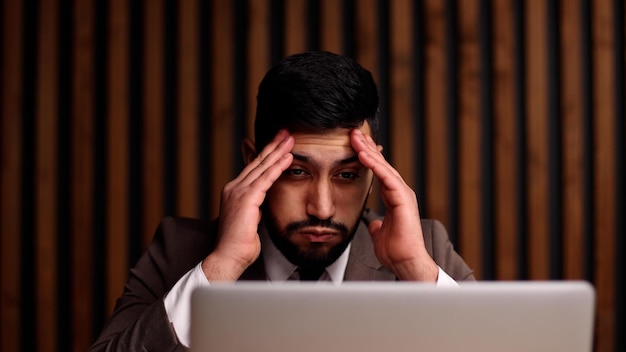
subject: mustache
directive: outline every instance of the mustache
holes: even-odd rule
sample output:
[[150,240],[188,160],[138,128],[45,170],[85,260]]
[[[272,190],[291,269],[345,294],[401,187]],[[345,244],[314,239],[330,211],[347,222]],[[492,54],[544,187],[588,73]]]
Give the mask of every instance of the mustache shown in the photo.
[[335,222],[330,219],[324,219],[324,220],[314,217],[309,217],[308,219],[296,222],[293,222],[287,225],[285,230],[289,233],[293,232],[309,227],[321,227],[333,229],[345,234],[348,230],[347,226],[341,223]]

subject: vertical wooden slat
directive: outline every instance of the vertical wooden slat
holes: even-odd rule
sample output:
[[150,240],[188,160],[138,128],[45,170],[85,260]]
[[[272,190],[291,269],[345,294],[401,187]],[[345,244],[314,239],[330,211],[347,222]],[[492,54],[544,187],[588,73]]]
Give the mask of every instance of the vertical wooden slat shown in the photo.
[[234,96],[232,78],[233,80],[233,34],[231,30],[233,23],[233,8],[229,2],[215,1],[213,5],[212,16],[212,41],[214,57],[212,71],[213,80],[212,85],[213,101],[211,117],[211,131],[209,132],[212,142],[210,147],[214,164],[210,170],[213,177],[211,187],[211,194],[216,195],[212,202],[213,215],[217,215],[222,187],[232,178],[233,170],[233,158],[238,157],[232,149],[223,147],[232,145],[231,139],[233,135],[233,112]]
[[[39,350],[55,351],[63,337],[59,321],[71,321],[72,350],[85,350],[91,341],[94,304],[92,293],[93,162],[94,140],[94,91],[94,35],[93,0],[74,1],[73,45],[60,43],[58,1],[40,1],[37,34],[35,135],[35,254],[35,323],[19,321],[25,317],[21,305],[21,226],[22,178],[22,144],[23,52],[23,2],[18,0],[2,1],[1,149],[0,204],[0,289],[1,293],[0,350],[20,351],[21,326],[34,326]],[[613,44],[613,0],[591,0],[593,23],[592,70],[593,88],[593,150],[585,150],[584,50],[581,30],[585,13],[579,1],[559,1],[560,67],[562,146],[563,265],[565,278],[576,279],[586,275],[581,258],[588,249],[585,242],[585,224],[593,223],[594,281],[597,291],[597,352],[614,350],[616,317],[624,312],[615,311],[616,236],[615,183],[617,158],[615,140],[615,79],[616,67]],[[526,52],[514,52],[513,1],[493,0],[494,103],[496,199],[497,279],[516,279],[520,271],[517,238],[527,236],[530,279],[548,278],[549,209],[547,120],[548,107],[546,2],[539,0],[524,0]],[[110,311],[127,274],[129,236],[141,236],[147,245],[163,212],[164,5],[162,0],[144,2],[143,24],[142,103],[143,117],[129,116],[128,65],[129,8],[123,0],[108,1],[107,116],[107,249],[107,282],[95,286],[107,286],[107,307]],[[423,0],[420,5],[408,0],[390,2],[390,53],[381,45],[380,0],[354,0],[354,44],[356,59],[380,81],[380,65],[389,55],[389,97],[392,161],[408,182],[414,181],[413,153],[412,70],[424,70],[426,193],[419,203],[429,216],[450,224],[450,192],[448,102],[445,1]],[[197,141],[198,95],[198,0],[179,3],[176,59],[177,145],[177,210],[184,215],[197,216],[199,182],[210,182],[212,215],[217,215],[221,188],[232,176],[234,158],[240,158],[239,151],[222,147],[233,144],[233,5],[226,1],[212,1],[211,38],[211,108],[208,141]],[[480,273],[480,114],[477,0],[453,2],[458,6],[459,66],[449,67],[459,71],[459,232],[466,261]],[[270,65],[270,0],[248,1],[246,78],[246,129],[251,137],[258,84]],[[70,209],[61,209],[57,168],[65,157],[58,149],[58,82],[58,48],[73,48],[72,81],[71,147]],[[128,234],[129,120],[142,118],[141,192],[142,234]],[[321,49],[339,52],[343,51],[342,1],[320,0]],[[306,49],[307,0],[285,1],[285,53],[299,52]],[[521,57],[525,62],[526,141],[518,142],[515,65]],[[424,67],[412,67],[411,25],[424,26]],[[212,160],[208,180],[198,180],[197,147],[204,142]],[[66,276],[71,284],[71,311],[59,311],[58,285]],[[59,214],[66,212],[71,215],[71,242],[57,242]],[[61,272],[57,257],[65,245],[71,247],[70,272]],[[584,169],[588,154],[592,152],[594,190],[586,190]],[[518,217],[519,195],[526,197],[528,218]],[[423,7],[424,23],[411,17],[413,5]],[[525,156],[527,173],[520,176],[515,157]],[[526,180],[527,195],[518,193],[519,179]],[[587,202],[592,201],[593,214],[586,214]],[[518,154],[517,145],[526,143],[527,149]],[[526,226],[528,234],[518,233]]]
[[517,241],[518,231],[516,213],[516,182],[521,177],[516,169],[515,157],[516,153],[515,123],[516,119],[515,102],[514,61],[517,55],[514,51],[513,18],[513,8],[509,0],[494,0],[492,12],[493,22],[494,92],[495,138],[494,142],[495,162],[495,203],[495,228],[497,240],[496,277],[502,280],[512,280],[517,279]]
[[[617,254],[615,264],[615,297],[622,297],[626,296],[626,261],[622,255],[626,250],[626,240],[623,236],[626,231],[626,219],[622,214],[626,213],[626,186],[623,182],[626,178],[626,5],[623,1],[615,0],[613,3],[614,19],[613,27],[615,31],[614,44],[615,51],[614,55],[615,69],[615,123],[615,160],[616,166],[615,175],[615,191],[616,195],[615,206],[615,246]],[[626,302],[618,298],[615,302],[615,329],[616,333],[615,350],[626,350],[626,335],[617,332],[626,331]]]
[[[377,3],[373,0],[356,0],[355,3],[355,38],[356,45],[355,48],[355,55],[354,59],[363,67],[371,72],[378,86],[379,95],[381,95],[381,88],[380,75],[378,69],[379,60],[377,42],[378,21],[377,14]],[[373,186],[372,195],[368,198],[367,207],[380,211],[378,202],[380,192],[378,183],[376,181]]]
[[[178,175],[177,179],[179,183],[177,187],[177,213],[182,216],[193,217],[198,217],[198,147],[197,133],[198,123],[198,44],[198,4],[196,0],[178,2],[179,8],[179,14],[178,63],[179,82],[178,93],[178,110],[177,114],[178,126],[178,150],[177,163]],[[223,31],[230,31],[230,28],[224,28]]]
[[163,215],[163,184],[164,180],[163,171],[163,104],[162,104],[164,84],[163,70],[164,62],[163,54],[164,33],[163,29],[164,13],[164,5],[163,0],[153,0],[144,3],[144,36],[143,69],[144,89],[142,106],[144,113],[142,117],[143,122],[142,159],[142,175],[143,195],[142,206],[144,210],[143,221],[143,231],[142,236],[145,247],[151,240],[159,220]]
[[548,241],[549,279],[559,279],[563,277],[563,232],[562,219],[563,209],[562,200],[563,196],[562,181],[562,135],[560,111],[561,88],[560,83],[560,45],[561,41],[559,35],[559,1],[546,1],[546,44],[547,102],[546,138],[547,144],[547,196]]
[[409,186],[413,187],[414,176],[413,155],[415,141],[412,135],[413,128],[412,109],[413,86],[411,81],[413,68],[412,35],[412,1],[395,1],[390,4],[390,13],[393,20],[390,24],[391,51],[390,56],[390,99],[389,106],[391,123],[390,130],[391,137],[390,148],[394,151],[391,162],[402,176]]
[[290,0],[285,2],[285,55],[288,55],[302,52],[307,50],[307,0]]
[[614,131],[615,107],[613,95],[615,67],[613,52],[614,36],[612,30],[612,0],[598,0],[592,2],[593,78],[593,115],[594,143],[593,149],[595,177],[594,194],[594,224],[596,257],[595,282],[597,293],[597,331],[602,338],[597,340],[597,351],[613,351],[615,342],[615,317],[614,306],[616,297],[614,297],[615,287],[614,275],[615,255],[615,196],[614,192],[615,176],[615,148]]
[[583,220],[585,216],[583,212],[583,187],[582,112],[582,89],[581,34],[581,21],[580,5],[577,1],[561,2],[561,12],[560,17],[561,31],[561,79],[562,94],[561,101],[563,168],[563,181],[562,185],[563,193],[563,238],[564,250],[563,257],[564,279],[580,279],[584,278],[581,258],[584,252],[583,241]]
[[109,3],[108,43],[107,128],[107,145],[108,149],[107,172],[107,223],[106,240],[107,290],[106,299],[108,312],[112,311],[116,298],[120,295],[127,277],[128,264],[128,213],[129,209],[128,188],[129,163],[128,126],[129,113],[128,88],[128,35],[129,15],[126,1],[116,0]]
[[36,339],[40,342],[37,346],[39,351],[55,351],[57,346],[57,316],[59,312],[57,306],[57,284],[58,280],[57,263],[57,179],[57,137],[55,133],[57,129],[57,86],[57,43],[59,39],[57,29],[57,0],[41,2],[39,28],[37,67],[38,75],[37,79],[36,108],[36,176],[35,230],[36,246],[35,260],[36,276]]
[[495,136],[495,122],[493,97],[494,93],[493,62],[493,29],[492,6],[491,0],[479,0],[478,29],[479,35],[481,87],[480,110],[481,139],[480,143],[481,161],[480,169],[481,197],[481,248],[483,268],[483,278],[491,280],[496,279],[496,253],[497,237],[495,231],[495,154],[493,149]]
[[478,0],[466,0],[458,3],[459,57],[458,63],[459,83],[459,172],[459,209],[460,215],[459,232],[464,258],[477,275],[482,272],[481,249],[481,175],[480,170],[481,162],[480,79],[480,57],[478,37]]
[[445,2],[437,0],[425,0],[423,4],[425,27],[424,51],[425,87],[425,111],[426,119],[425,123],[426,153],[426,206],[428,217],[439,220],[447,227],[450,223],[448,198],[448,190],[449,174],[447,157],[448,153],[446,94],[446,81],[447,74],[446,70],[445,11]]
[[527,150],[527,158],[528,162],[526,180],[528,187],[528,219],[523,219],[528,222],[529,254],[528,252],[529,273],[531,279],[548,279],[548,221],[547,217],[548,213],[547,205],[548,201],[547,178],[547,71],[546,42],[547,35],[546,24],[546,6],[543,0],[527,0],[526,5],[526,60],[527,64],[526,99],[527,110],[526,123],[528,133]]
[[332,51],[330,52],[341,53],[343,42],[342,43],[341,26],[342,20],[341,1],[329,0],[321,0],[320,3],[321,11],[320,9],[321,17],[320,21],[321,39],[321,50]]
[[[259,84],[268,69],[270,65],[269,38],[269,0],[259,0],[250,2],[248,40],[248,59],[247,63],[248,69],[247,96],[247,135],[254,140],[254,121],[256,110],[256,97]],[[238,153],[234,157],[241,157]]]
[[[355,60],[365,68],[372,72],[375,80],[380,84],[378,71],[377,42],[378,21],[377,16],[377,3],[373,0],[355,0],[356,14],[356,47]],[[380,94],[380,86],[379,91]]]
[[93,4],[89,1],[79,1],[74,4],[75,8],[73,48],[74,65],[72,74],[73,78],[72,105],[72,166],[71,174],[72,180],[71,213],[72,283],[71,281],[73,347],[73,351],[83,351],[90,346],[92,335],[92,287],[91,276],[93,209],[93,104]]
[[0,328],[0,346],[3,351],[19,351],[21,318],[20,271],[21,203],[21,145],[22,81],[20,75],[22,71],[22,1],[4,1],[3,6],[2,31],[3,35],[2,78],[2,95],[0,105],[2,109],[1,124],[1,149],[0,210],[1,261],[0,284],[1,303],[0,308],[1,315]]

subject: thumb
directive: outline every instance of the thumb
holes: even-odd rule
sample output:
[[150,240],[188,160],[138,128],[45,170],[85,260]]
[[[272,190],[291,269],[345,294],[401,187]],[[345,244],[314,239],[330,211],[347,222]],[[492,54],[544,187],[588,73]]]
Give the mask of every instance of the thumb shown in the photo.
[[383,222],[383,221],[378,219],[370,222],[368,226],[368,229],[372,237],[376,237],[378,234],[382,226]]

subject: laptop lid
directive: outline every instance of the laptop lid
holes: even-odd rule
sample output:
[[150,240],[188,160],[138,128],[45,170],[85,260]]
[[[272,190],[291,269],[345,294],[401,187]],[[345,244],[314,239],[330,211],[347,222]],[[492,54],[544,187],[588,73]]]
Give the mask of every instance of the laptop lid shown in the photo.
[[583,282],[490,282],[462,285],[457,288],[438,288],[432,285],[401,282],[347,282],[337,287],[331,284],[290,282],[278,284],[262,282],[241,282],[234,284],[224,284],[195,290],[192,300],[191,350],[195,352],[208,351],[306,351],[460,351],[550,351],[587,352],[592,350],[593,323],[595,292],[590,284]]

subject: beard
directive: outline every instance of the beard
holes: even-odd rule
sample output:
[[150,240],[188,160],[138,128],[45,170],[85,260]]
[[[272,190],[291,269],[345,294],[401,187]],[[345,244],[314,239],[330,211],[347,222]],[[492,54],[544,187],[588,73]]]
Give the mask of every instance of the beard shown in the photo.
[[[269,236],[276,247],[291,263],[299,267],[314,268],[324,268],[332,264],[340,257],[354,237],[360,221],[362,212],[365,207],[367,199],[366,199],[357,218],[353,224],[348,227],[345,223],[336,222],[331,219],[321,219],[311,216],[307,219],[287,224],[282,230],[278,224],[277,218],[270,211],[265,203],[262,208],[267,228]],[[328,249],[323,243],[310,243],[308,248],[301,248],[290,241],[290,237],[298,235],[295,233],[300,230],[309,227],[321,227],[336,230],[342,240]]]

